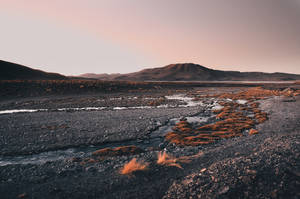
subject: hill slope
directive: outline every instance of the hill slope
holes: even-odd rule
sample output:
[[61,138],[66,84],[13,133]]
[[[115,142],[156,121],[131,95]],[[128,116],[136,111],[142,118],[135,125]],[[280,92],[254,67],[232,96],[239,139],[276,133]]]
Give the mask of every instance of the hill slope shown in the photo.
[[[102,75],[98,75],[94,74],[90,77],[105,80],[122,80],[145,81],[275,81],[296,80],[300,80],[300,75],[291,74],[283,73],[273,73],[251,72],[227,71],[215,70],[207,68],[203,66],[191,63],[184,63],[182,64],[174,64],[168,65],[164,67],[156,68],[145,69],[141,71],[133,73],[124,74]],[[89,75],[85,74],[85,77],[89,77]]]
[[64,76],[57,73],[49,73],[39,70],[34,69],[21,65],[13,63],[0,60],[0,80],[55,80],[68,79],[68,78]]

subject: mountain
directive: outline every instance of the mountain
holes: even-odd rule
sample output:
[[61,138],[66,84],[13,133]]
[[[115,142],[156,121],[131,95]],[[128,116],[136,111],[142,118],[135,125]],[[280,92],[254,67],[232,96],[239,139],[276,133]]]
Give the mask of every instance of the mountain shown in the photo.
[[57,73],[50,73],[39,70],[34,69],[21,65],[13,63],[0,60],[0,80],[56,80],[69,79],[65,76],[61,75]]
[[94,78],[102,80],[120,80],[143,81],[277,81],[296,80],[300,80],[300,75],[284,73],[274,73],[252,72],[226,71],[210,69],[200,65],[191,63],[180,63],[178,64],[171,64],[163,67],[157,68],[151,68],[142,70],[138,72],[131,73],[125,74],[114,74],[110,75],[106,74],[100,74],[86,75],[81,77],[87,77]]
[[80,75],[80,77],[85,78],[97,79],[106,80],[110,80],[115,78],[121,75],[120,73],[110,74],[105,73],[101,74],[90,73],[87,73]]

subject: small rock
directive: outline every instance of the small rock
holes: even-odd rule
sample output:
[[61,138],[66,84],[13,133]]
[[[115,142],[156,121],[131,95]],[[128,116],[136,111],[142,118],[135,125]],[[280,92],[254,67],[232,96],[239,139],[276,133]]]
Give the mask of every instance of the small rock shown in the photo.
[[246,171],[247,174],[256,175],[257,171],[248,169]]
[[87,167],[85,170],[85,171],[90,172],[96,172],[97,171],[95,167]]
[[144,142],[143,140],[144,144],[149,144],[151,142],[148,140],[144,140]]
[[208,169],[204,168],[200,170],[200,172],[204,172]]
[[243,183],[248,184],[251,182],[251,177],[249,176],[242,176],[241,179]]
[[180,117],[180,121],[185,121],[188,120],[184,117]]
[[275,170],[275,174],[278,175],[279,175],[279,168],[276,168]]
[[277,198],[277,194],[278,190],[274,189],[276,190],[273,190],[270,194],[272,199],[273,198]]
[[164,143],[160,143],[159,146],[159,148],[163,149],[164,147],[165,149],[165,144]]
[[18,197],[19,198],[23,198],[27,197],[27,194],[25,193],[21,193],[23,194],[19,194]]

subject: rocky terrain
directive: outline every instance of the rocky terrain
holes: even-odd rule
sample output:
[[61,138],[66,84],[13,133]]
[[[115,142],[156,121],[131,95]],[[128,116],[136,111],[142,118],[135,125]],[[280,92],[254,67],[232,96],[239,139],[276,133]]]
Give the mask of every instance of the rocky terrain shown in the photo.
[[264,88],[234,87],[193,87],[182,89],[167,88],[140,92],[96,92],[77,95],[45,95],[21,98],[11,97],[0,101],[0,190],[1,198],[300,198],[300,133],[299,113],[300,101],[300,86],[294,84],[275,87],[266,84]]

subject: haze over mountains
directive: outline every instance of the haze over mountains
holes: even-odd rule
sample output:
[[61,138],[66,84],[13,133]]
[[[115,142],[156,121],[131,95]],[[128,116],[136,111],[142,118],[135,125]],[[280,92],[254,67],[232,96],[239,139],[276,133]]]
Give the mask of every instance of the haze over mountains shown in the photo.
[[57,80],[68,79],[67,77],[57,73],[50,73],[39,70],[34,69],[21,65],[13,63],[0,60],[0,80]]
[[200,65],[191,63],[182,63],[178,64],[171,64],[163,67],[157,68],[151,68],[142,70],[138,72],[131,73],[125,74],[97,74],[89,73],[81,75],[80,77],[91,78],[102,80],[119,80],[142,81],[277,81],[296,80],[300,80],[300,75],[284,73],[274,73],[252,72],[226,71],[210,69]]
[[213,70],[200,65],[191,63],[173,64],[158,68],[151,68],[132,73],[124,74],[100,74],[88,73],[75,77],[69,77],[56,73],[50,73],[34,69],[21,65],[0,60],[0,80],[51,80],[74,79],[86,79],[88,78],[102,80],[118,80],[141,81],[277,81],[296,80],[300,80],[300,75],[295,74],[279,73],[246,72],[232,71]]

